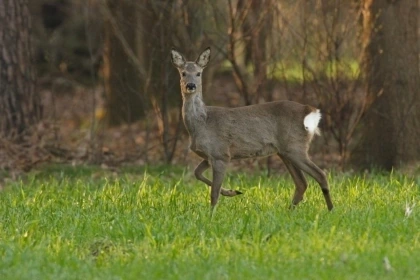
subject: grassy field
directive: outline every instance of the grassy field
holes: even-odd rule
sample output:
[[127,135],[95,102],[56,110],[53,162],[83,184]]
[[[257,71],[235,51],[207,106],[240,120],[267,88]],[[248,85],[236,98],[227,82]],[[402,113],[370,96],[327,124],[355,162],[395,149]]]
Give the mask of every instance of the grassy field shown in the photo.
[[418,279],[420,272],[420,177],[409,178],[399,174],[330,175],[331,192],[335,206],[334,211],[328,212],[319,187],[311,180],[304,202],[292,211],[287,209],[293,190],[292,182],[289,176],[270,177],[237,173],[228,175],[224,186],[245,191],[243,196],[221,199],[215,215],[211,218],[209,214],[209,194],[203,183],[197,182],[190,173],[178,168],[157,168],[146,171],[129,169],[117,175],[94,168],[55,167],[31,174],[19,182],[10,182],[0,193],[0,279]]

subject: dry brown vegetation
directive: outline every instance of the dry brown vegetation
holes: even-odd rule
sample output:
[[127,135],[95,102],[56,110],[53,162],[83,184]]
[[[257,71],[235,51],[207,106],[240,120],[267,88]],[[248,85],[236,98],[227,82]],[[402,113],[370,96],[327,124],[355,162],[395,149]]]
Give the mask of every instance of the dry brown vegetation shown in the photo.
[[[34,0],[29,3],[32,20],[32,38],[37,79],[37,89],[43,108],[43,119],[16,139],[5,136],[0,141],[0,168],[16,172],[28,170],[42,162],[63,162],[75,164],[99,164],[106,168],[113,168],[125,164],[193,164],[197,161],[188,151],[188,139],[181,120],[178,77],[169,60],[170,47],[175,46],[192,58],[206,46],[212,46],[214,55],[205,75],[204,98],[208,104],[233,107],[282,99],[288,99],[317,106],[323,111],[322,136],[315,139],[310,152],[324,168],[344,168],[361,136],[360,123],[375,98],[365,83],[372,74],[374,57],[367,57],[379,46],[371,45],[367,24],[370,15],[383,15],[381,8],[399,9],[400,3],[386,3],[381,0],[371,1],[338,1],[316,0],[283,1],[263,0],[195,1],[189,0],[135,2],[127,0],[122,1]],[[251,169],[279,168],[280,162],[269,158],[238,163]],[[376,79],[380,89],[385,85]],[[374,21],[369,28],[375,28]]]

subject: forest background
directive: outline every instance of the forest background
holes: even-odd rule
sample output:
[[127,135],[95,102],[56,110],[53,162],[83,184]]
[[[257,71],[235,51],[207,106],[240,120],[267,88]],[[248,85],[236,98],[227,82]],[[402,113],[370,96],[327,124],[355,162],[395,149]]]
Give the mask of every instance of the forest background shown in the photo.
[[[44,163],[94,164],[110,170],[125,164],[145,165],[158,164],[194,165],[199,161],[188,152],[188,137],[182,122],[178,74],[171,64],[168,52],[174,46],[192,60],[207,46],[212,47],[212,60],[204,75],[204,99],[208,105],[233,107],[286,99],[309,104],[321,109],[323,116],[321,124],[322,136],[315,139],[310,153],[321,167],[345,170],[390,169],[397,168],[419,172],[420,106],[420,56],[419,1],[359,0],[300,0],[296,1],[256,0],[231,0],[201,1],[187,0],[155,1],[102,0],[6,0],[0,2],[0,168],[12,174],[18,174]],[[282,168],[277,158],[244,160],[239,164],[252,170]]]

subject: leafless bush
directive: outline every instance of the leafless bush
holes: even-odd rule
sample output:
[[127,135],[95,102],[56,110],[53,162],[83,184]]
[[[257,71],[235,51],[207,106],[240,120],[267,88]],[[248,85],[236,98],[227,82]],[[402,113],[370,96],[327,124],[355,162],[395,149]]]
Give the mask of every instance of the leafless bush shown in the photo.
[[[85,15],[85,36],[89,37],[94,32],[103,32],[97,28],[104,26],[105,32],[112,32],[123,54],[120,58],[121,67],[130,64],[136,73],[132,79],[139,79],[130,87],[125,89],[141,100],[141,108],[145,113],[143,119],[146,140],[141,142],[138,153],[147,159],[150,148],[156,146],[148,141],[155,127],[155,120],[151,121],[149,112],[154,112],[161,141],[162,160],[168,163],[173,162],[183,131],[178,79],[169,61],[169,49],[174,46],[190,57],[195,57],[200,50],[210,45],[213,49],[212,62],[205,74],[205,92],[208,88],[214,73],[223,71],[232,77],[240,104],[247,105],[286,98],[320,107],[324,113],[324,140],[336,147],[343,166],[349,153],[357,124],[366,108],[366,96],[360,85],[360,55],[362,47],[358,39],[360,10],[351,1],[305,0],[292,1],[258,0],[207,0],[203,1],[181,0],[168,1],[90,0],[84,8],[76,1]],[[90,51],[91,79],[100,85],[96,75],[99,55],[103,48],[87,40],[91,44]],[[97,112],[101,104],[96,104],[92,99],[91,140],[98,143],[101,137],[94,136],[100,126]],[[99,68],[100,76],[108,71],[114,71],[115,79],[122,79],[122,74],[114,69]],[[129,18],[120,9],[129,8]],[[205,94],[205,98],[214,98],[209,94]],[[100,16],[94,15],[96,11],[100,11]],[[108,24],[95,23],[101,20]],[[101,36],[94,35],[99,41]]]
[[299,24],[291,24],[293,19],[284,18],[286,25],[290,27],[294,35],[293,43],[299,52],[302,74],[302,90],[304,99],[311,99],[324,111],[324,127],[329,133],[337,143],[340,156],[341,166],[343,167],[349,154],[350,146],[355,132],[356,126],[366,109],[366,94],[361,88],[361,72],[359,68],[361,64],[361,55],[362,49],[357,36],[359,28],[358,21],[361,11],[349,1],[332,1],[318,0],[316,1],[300,1],[299,20]]
[[167,51],[173,44],[190,55],[209,43],[217,49],[216,62],[228,60],[236,86],[246,105],[267,101],[274,99],[275,84],[284,88],[288,99],[311,103],[321,108],[325,114],[324,121],[325,139],[333,139],[337,144],[342,166],[345,164],[357,124],[366,108],[366,97],[360,86],[360,58],[361,48],[357,37],[359,10],[348,1],[331,1],[321,0],[288,2],[284,1],[229,0],[226,5],[220,5],[219,1],[205,2],[212,9],[204,9],[205,5],[193,1],[179,0],[174,2],[160,1],[147,1],[138,5],[139,14],[144,19],[135,26],[139,27],[139,36],[145,43],[139,45],[139,50],[128,51],[138,55],[135,59],[141,70],[144,85],[143,94],[149,98],[159,121],[159,128],[161,132],[165,162],[171,162],[181,128],[180,121],[180,110],[177,114],[169,113],[178,82],[171,80],[174,75],[169,75],[172,71],[162,59],[167,57]]
[[[229,61],[235,83],[246,105],[285,97],[289,99],[313,104],[321,108],[324,113],[324,137],[327,142],[332,138],[337,144],[341,163],[343,167],[348,156],[356,126],[366,109],[366,94],[361,88],[361,73],[360,68],[362,47],[358,39],[360,9],[349,1],[305,0],[292,2],[284,1],[259,1],[229,0],[226,9],[216,2],[212,5],[213,19],[217,21],[215,32],[218,36],[215,45],[224,59]],[[277,84],[285,92],[285,96],[274,93]]]

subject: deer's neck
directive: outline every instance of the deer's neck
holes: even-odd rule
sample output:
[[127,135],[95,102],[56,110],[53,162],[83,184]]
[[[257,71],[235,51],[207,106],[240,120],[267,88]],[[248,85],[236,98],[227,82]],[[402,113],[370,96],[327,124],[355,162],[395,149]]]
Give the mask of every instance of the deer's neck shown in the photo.
[[188,94],[183,95],[183,117],[184,123],[190,135],[194,134],[199,128],[203,126],[207,118],[207,110],[206,106],[203,101],[201,92],[197,92],[191,95],[186,95]]

